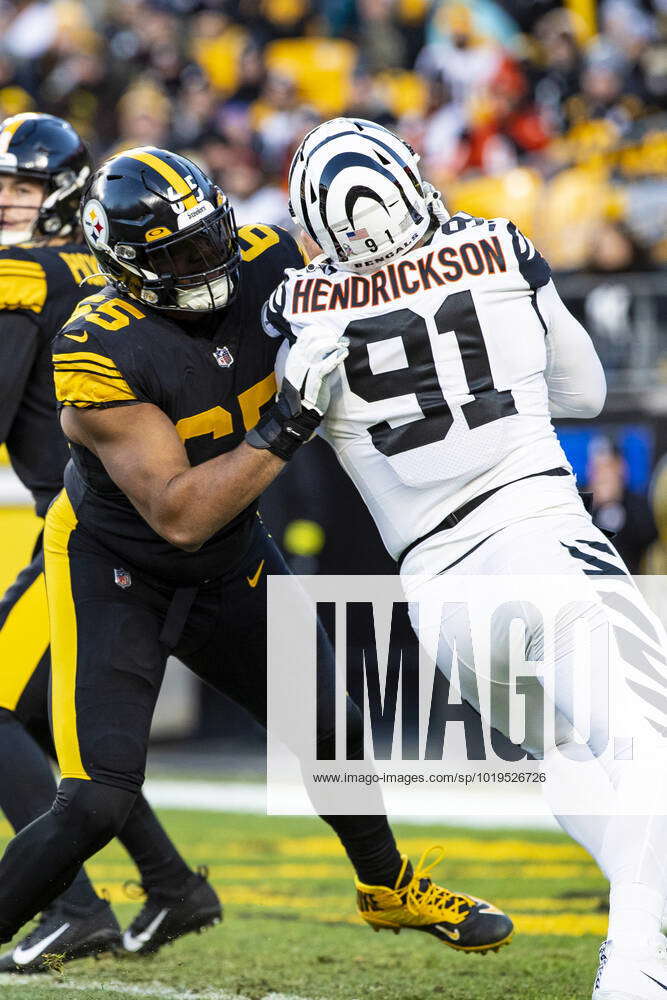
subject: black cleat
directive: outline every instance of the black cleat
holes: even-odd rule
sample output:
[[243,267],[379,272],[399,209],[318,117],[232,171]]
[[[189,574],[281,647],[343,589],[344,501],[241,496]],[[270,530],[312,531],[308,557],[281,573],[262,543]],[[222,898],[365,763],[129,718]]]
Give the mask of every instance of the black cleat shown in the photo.
[[175,899],[153,892],[148,894],[144,906],[123,934],[122,943],[125,952],[144,956],[156,953],[163,945],[195,931],[199,932],[222,921],[222,906],[216,893],[207,880],[207,870],[202,868],[184,888],[183,895]]
[[43,912],[36,927],[11,950],[0,957],[0,973],[40,973],[57,970],[66,962],[100,953],[118,951],[122,948],[121,929],[107,901],[100,901],[100,906],[92,911],[71,910],[64,904],[56,902]]

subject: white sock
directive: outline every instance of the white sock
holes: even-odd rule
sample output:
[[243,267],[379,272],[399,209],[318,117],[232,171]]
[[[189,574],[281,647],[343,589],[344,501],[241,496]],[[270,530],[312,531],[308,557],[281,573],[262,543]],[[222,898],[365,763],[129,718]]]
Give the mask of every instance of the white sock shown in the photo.
[[642,951],[646,946],[650,947],[660,932],[664,903],[663,890],[636,883],[617,883],[610,889],[610,915],[608,937],[619,950],[631,952]]
[[[585,782],[581,790],[592,801],[611,800],[614,815],[555,815],[561,827],[590,853],[610,882],[610,920],[608,936],[620,949],[632,951],[644,950],[654,944],[656,937],[661,931],[667,896],[667,817],[660,815],[650,817],[627,814],[626,798],[638,781],[653,778],[656,791],[662,783],[653,776],[625,768],[621,763],[613,762],[596,768],[582,767],[578,780]],[[549,779],[545,787],[545,794],[556,802],[558,798],[558,784],[571,778],[558,756],[552,753],[547,755],[544,764]]]
[[[609,936],[618,947],[629,950],[642,948],[647,941],[654,942],[661,931],[663,913],[667,896],[667,815],[640,816],[628,814],[624,804],[642,779],[649,777],[640,770],[621,769],[611,777],[617,791],[618,813],[609,819],[601,849],[601,859],[610,881],[610,923]],[[659,789],[665,776],[653,775],[655,786]]]

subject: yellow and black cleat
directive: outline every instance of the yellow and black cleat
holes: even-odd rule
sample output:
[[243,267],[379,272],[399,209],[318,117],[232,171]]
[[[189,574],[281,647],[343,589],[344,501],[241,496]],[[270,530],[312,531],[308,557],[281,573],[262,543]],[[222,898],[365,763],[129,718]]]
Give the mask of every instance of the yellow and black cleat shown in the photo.
[[[501,946],[509,944],[513,933],[513,924],[510,918],[490,903],[465,894],[453,892],[436,884],[430,879],[429,874],[441,861],[446,851],[441,846],[434,846],[424,852],[411,878],[407,877],[408,856],[402,856],[402,865],[394,888],[367,885],[355,880],[358,910],[362,918],[376,930],[390,929],[397,933],[404,928],[423,931],[433,935],[456,950],[483,954],[490,950],[497,951]],[[427,865],[428,856],[435,851],[438,856]]]

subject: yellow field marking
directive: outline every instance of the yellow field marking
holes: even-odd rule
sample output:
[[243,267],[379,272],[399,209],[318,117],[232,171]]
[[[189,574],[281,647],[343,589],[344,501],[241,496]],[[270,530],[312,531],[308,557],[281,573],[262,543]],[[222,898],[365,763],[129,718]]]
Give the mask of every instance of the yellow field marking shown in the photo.
[[[267,853],[302,859],[306,863],[312,858],[324,860],[339,859],[347,863],[344,850],[335,837],[323,835],[314,837],[292,838],[257,838],[246,841],[198,841],[189,846],[189,854],[198,859],[221,857],[238,860],[267,857]],[[578,845],[565,843],[560,844],[538,843],[517,839],[502,839],[494,841],[484,841],[471,838],[450,838],[437,837],[438,842],[445,847],[446,857],[453,860],[464,859],[482,861],[523,861],[527,860],[572,861],[590,861],[588,854]],[[433,842],[435,838],[399,837],[399,850],[416,857]]]
[[[590,890],[590,883],[600,881],[600,892],[604,884],[601,874],[594,863],[587,864],[525,864],[507,865],[467,864],[457,863],[454,870],[448,872],[446,862],[440,874],[436,874],[436,880],[453,889],[464,889],[474,892],[474,887],[463,883],[475,881],[484,882],[490,878],[511,880],[524,879],[542,882],[557,880],[574,880],[580,889],[582,880],[586,883],[582,888]],[[211,877],[226,882],[252,881],[269,882],[278,879],[327,881],[353,878],[347,861],[341,859],[341,864],[322,862],[301,863],[297,862],[287,862],[259,864],[229,863],[208,865]],[[137,878],[136,869],[130,864],[109,864],[94,862],[87,867],[93,879],[112,878]],[[190,849],[188,855],[192,861],[197,860]]]
[[516,912],[534,912],[547,911],[568,912],[573,911],[582,912],[598,910],[603,893],[597,896],[582,897],[574,899],[566,899],[538,897],[507,898],[503,897],[499,898],[494,897],[493,901],[496,905],[512,914]]
[[[461,878],[470,879],[486,879],[490,878],[519,880],[530,880],[541,881],[570,879],[576,881],[584,880],[589,881],[603,878],[596,865],[592,861],[588,864],[559,864],[541,865],[537,864],[497,865],[457,865],[455,877],[458,882]],[[444,875],[436,875],[436,880],[448,882],[452,879],[446,875],[446,863],[443,869]]]
[[[590,882],[600,880],[600,892],[604,891],[602,876],[592,861],[587,864],[520,864],[513,865],[483,864],[466,865],[458,863],[453,875],[448,875],[445,861],[439,880],[450,888],[475,892],[475,887],[463,883],[475,880],[483,881],[489,878],[515,880],[519,878],[541,882],[572,879],[579,883],[583,879],[586,883],[585,888],[589,888]],[[271,881],[275,879],[311,879],[325,881],[351,878],[349,864],[345,858],[341,858],[341,864],[321,862],[284,862],[276,864],[269,859],[266,864],[209,864],[211,877],[225,882],[252,881]],[[117,864],[101,862],[88,863],[87,869],[94,880],[126,878],[130,879],[137,878],[136,869],[129,863],[121,861]],[[211,857],[211,851],[199,852],[190,847],[187,854],[193,862],[201,858],[205,860]],[[0,825],[0,834],[6,836],[12,835],[8,824],[3,821]]]
[[221,865],[214,864],[209,866],[210,873],[213,878],[228,879],[235,881],[249,879],[272,880],[278,878],[298,880],[305,879],[338,880],[347,878],[351,880],[353,876],[349,862],[340,866],[325,863],[300,864],[296,863],[270,863],[262,866],[245,864]]
[[594,935],[601,939],[605,938],[608,926],[608,917],[603,914],[595,915],[591,914],[585,915],[574,913],[567,913],[541,916],[518,914],[512,913],[517,933],[530,936],[543,935],[554,936],[579,937],[587,935]]
[[[528,897],[519,899],[499,899],[495,901],[510,913],[520,934],[574,937],[593,935],[602,938],[606,932],[608,917],[604,914],[580,912],[598,904],[598,897],[575,900],[560,900]],[[259,911],[283,910],[318,923],[344,923],[361,926],[362,922],[354,908],[354,895],[352,891],[344,895],[320,896],[315,894],[306,896],[272,892],[265,889],[261,891],[238,885],[222,886],[218,884],[224,904],[255,908]],[[122,884],[105,882],[95,886],[99,891],[103,889],[112,903],[130,903]],[[558,913],[522,912],[521,906],[537,910],[568,908]]]
[[[288,838],[256,838],[245,841],[226,841],[216,840],[196,841],[188,846],[188,855],[194,861],[209,861],[214,858],[222,861],[265,860],[267,865],[282,857],[298,859],[304,866],[304,873],[314,861],[329,862],[340,861],[342,871],[349,865],[344,850],[335,837],[324,835],[320,837]],[[576,844],[546,844],[507,838],[494,841],[484,841],[471,838],[437,838],[445,849],[444,871],[448,860],[455,861],[466,860],[479,863],[494,863],[493,874],[497,872],[496,863],[500,861],[521,863],[526,861],[543,862],[574,862],[590,866],[593,871],[597,870],[586,852]],[[433,842],[434,838],[399,837],[399,849],[414,859]],[[11,835],[8,825],[4,830],[0,826],[0,834]]]
[[[446,858],[455,859],[463,858],[475,860],[496,861],[547,860],[554,861],[585,861],[589,857],[584,849],[575,844],[549,844],[517,839],[479,840],[471,838],[438,838],[438,842],[444,846]],[[345,856],[342,847],[335,838],[324,836],[278,839],[273,846],[277,853],[306,858],[314,856],[323,858]],[[418,855],[433,842],[433,837],[399,837],[399,849],[405,853]]]

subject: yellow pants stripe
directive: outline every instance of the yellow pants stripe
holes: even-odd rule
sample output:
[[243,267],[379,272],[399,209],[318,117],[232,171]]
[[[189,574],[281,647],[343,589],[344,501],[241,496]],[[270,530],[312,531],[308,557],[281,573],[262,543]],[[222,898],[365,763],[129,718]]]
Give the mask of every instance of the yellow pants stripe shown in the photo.
[[21,696],[49,645],[49,627],[44,576],[41,572],[11,609],[0,631],[0,663],[2,667],[0,678],[0,706],[11,711],[15,710]]
[[52,681],[52,707],[54,740],[62,778],[90,779],[82,763],[78,738],[75,696],[77,667],[77,622],[72,592],[68,546],[70,537],[77,525],[77,518],[64,489],[51,506],[46,518],[44,540],[45,569],[51,634]]

